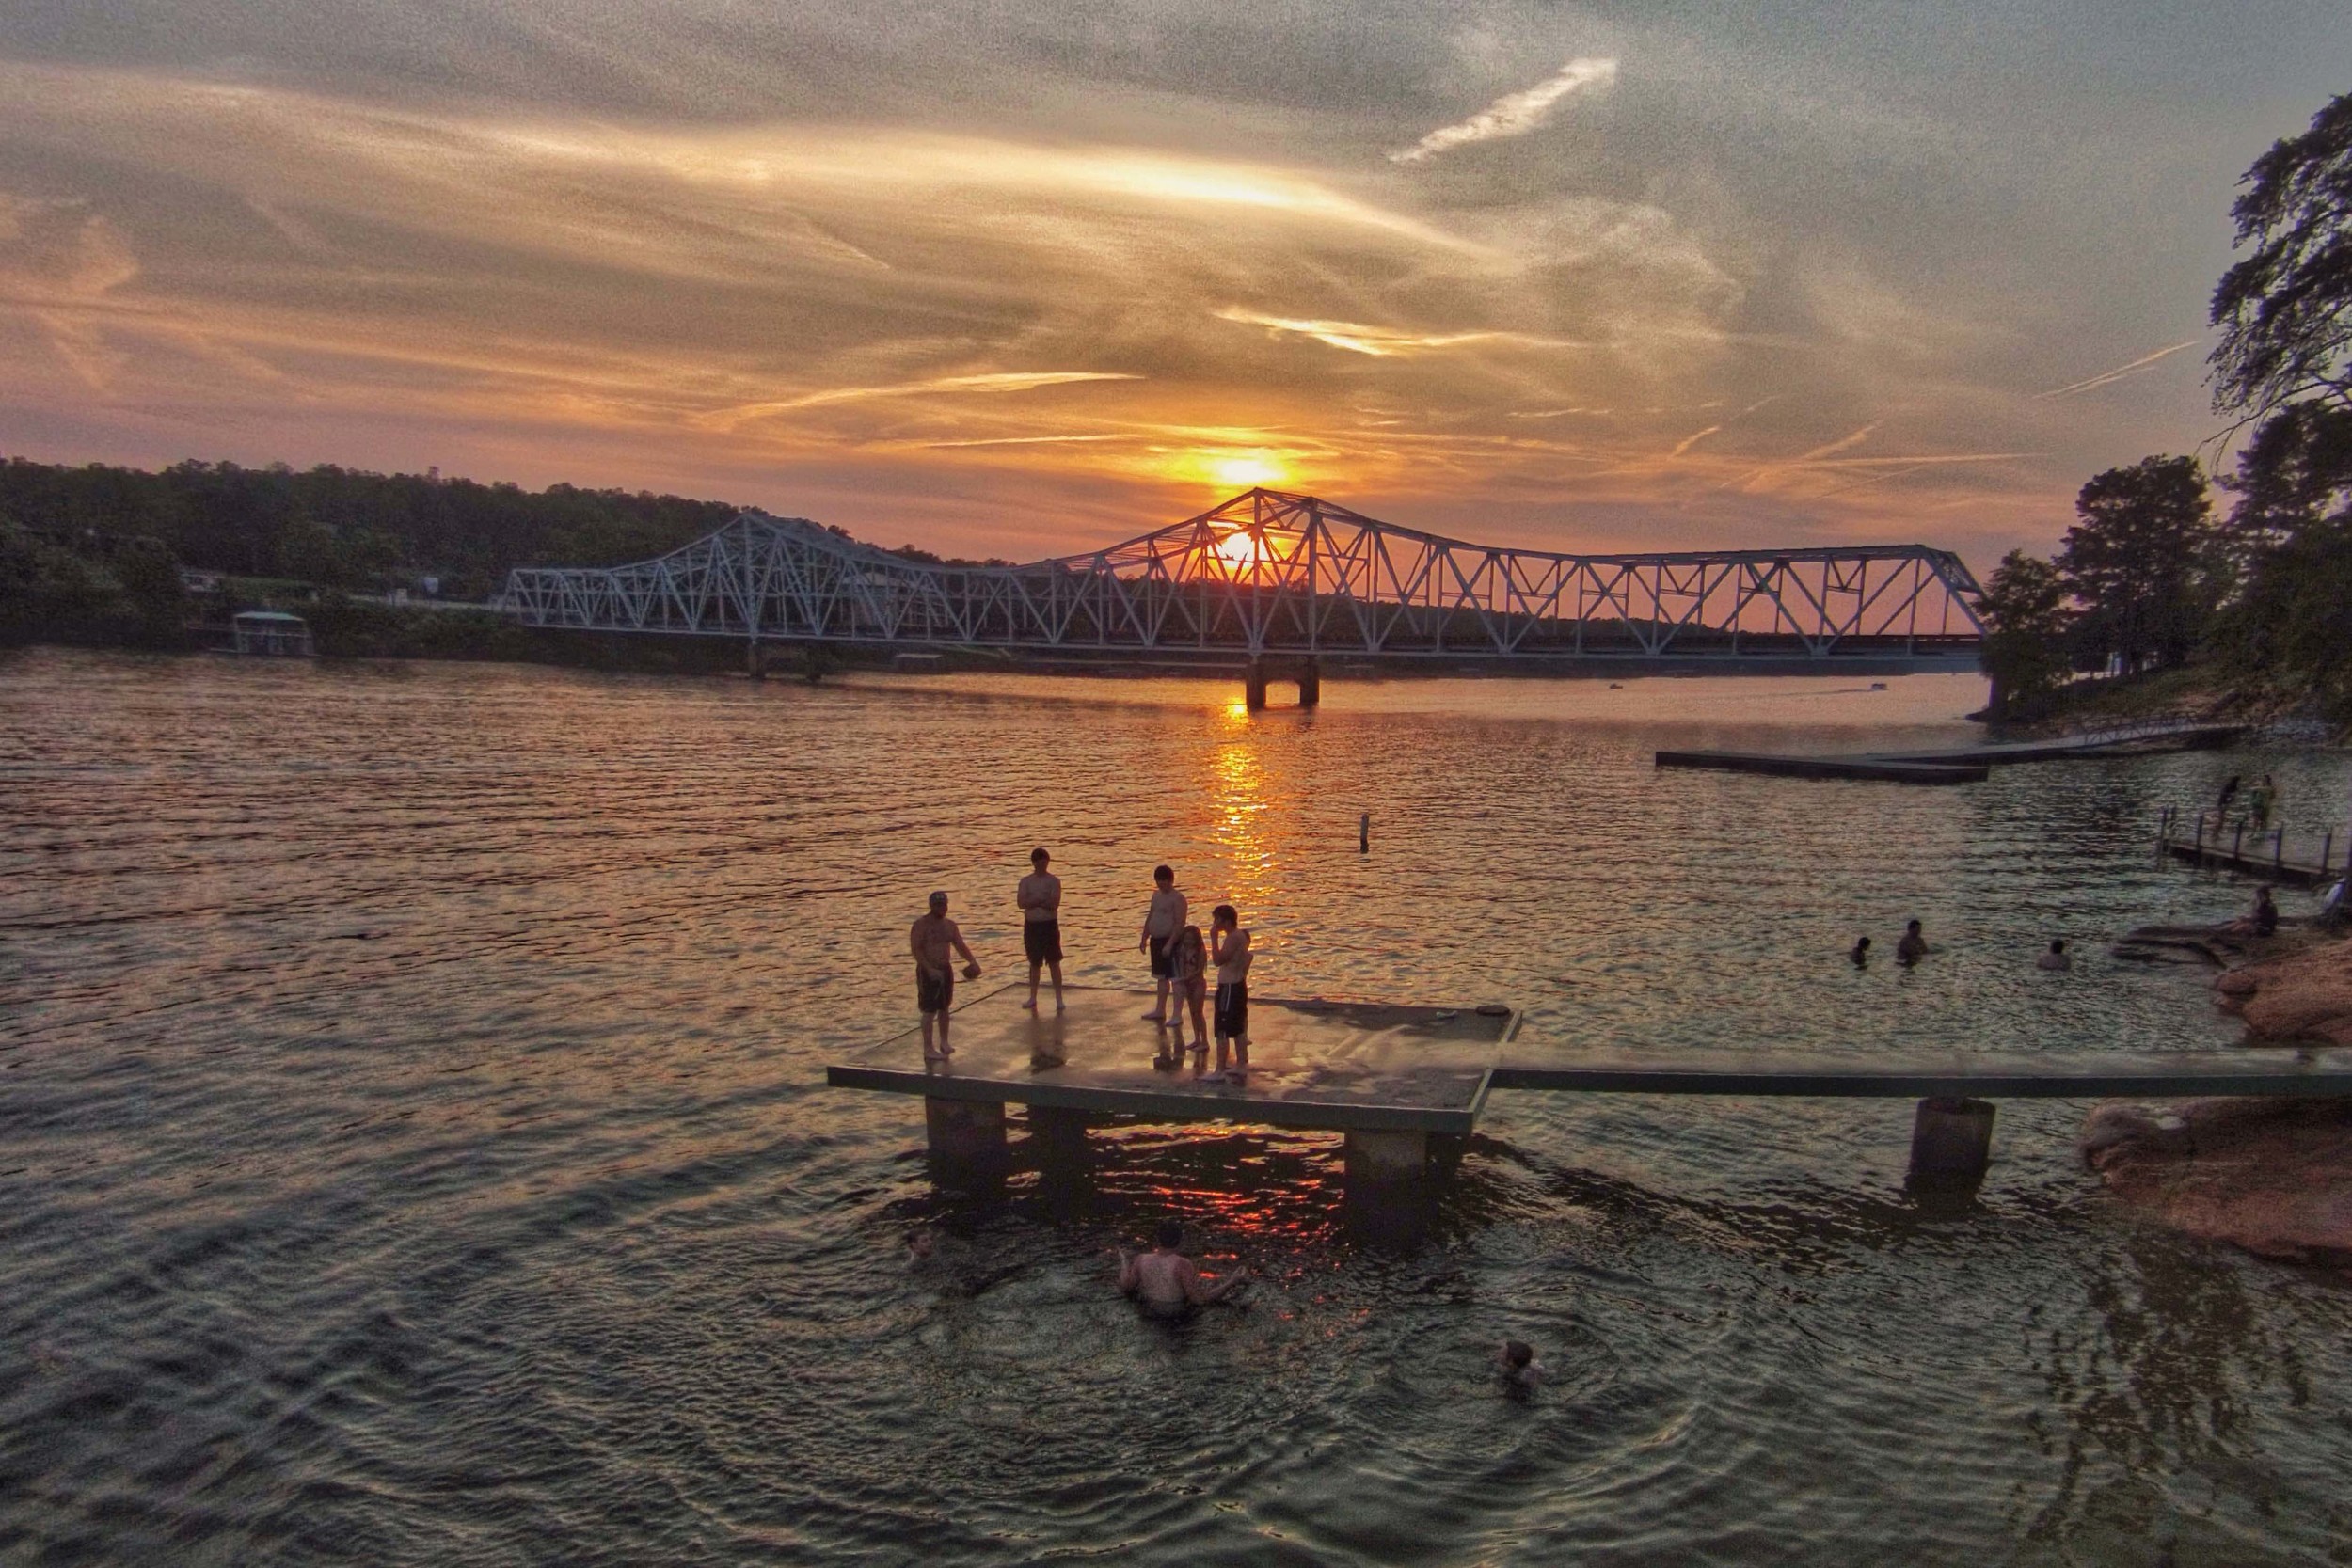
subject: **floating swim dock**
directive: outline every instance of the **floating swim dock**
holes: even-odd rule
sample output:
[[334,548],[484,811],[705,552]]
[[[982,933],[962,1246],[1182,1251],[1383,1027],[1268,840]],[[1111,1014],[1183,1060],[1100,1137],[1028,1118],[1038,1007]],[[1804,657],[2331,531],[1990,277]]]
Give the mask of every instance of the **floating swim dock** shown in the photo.
[[2201,813],[2189,824],[2169,809],[2159,818],[2158,844],[2163,854],[2199,866],[2225,870],[2265,880],[2309,886],[2326,886],[2352,872],[2352,826],[2341,835],[2330,830],[2314,838],[2307,834],[2290,835],[2283,827],[2250,829],[2245,821],[2209,823]]
[[1924,784],[1948,784],[1981,781],[1994,766],[2076,758],[2117,752],[2201,749],[2226,745],[2243,731],[2243,725],[2167,719],[2034,740],[1988,743],[1932,751],[1810,755],[1696,751],[1659,751],[1654,757],[1656,767],[1709,769],[1822,779],[1871,780]]
[[1083,1152],[1089,1127],[1123,1122],[1224,1122],[1342,1132],[1349,1184],[1387,1185],[1442,1175],[1457,1164],[1491,1092],[1513,1091],[1915,1100],[1912,1174],[1922,1182],[1973,1184],[1988,1164],[1994,1098],[2182,1098],[2241,1095],[2352,1096],[2352,1049],[2250,1048],[2217,1053],[1847,1054],[1772,1052],[1527,1051],[1517,1043],[1520,1015],[1501,1004],[1464,1007],[1251,999],[1252,1069],[1245,1085],[1152,1067],[1164,1033],[1141,1017],[1151,992],[1067,987],[1068,1012],[1025,1011],[1023,984],[970,1000],[953,1013],[951,1060],[926,1069],[916,1030],[826,1069],[830,1085],[923,1097],[930,1153],[942,1165],[983,1174],[1007,1163],[1009,1105],[1026,1106],[1029,1135],[1042,1155],[1065,1161]]

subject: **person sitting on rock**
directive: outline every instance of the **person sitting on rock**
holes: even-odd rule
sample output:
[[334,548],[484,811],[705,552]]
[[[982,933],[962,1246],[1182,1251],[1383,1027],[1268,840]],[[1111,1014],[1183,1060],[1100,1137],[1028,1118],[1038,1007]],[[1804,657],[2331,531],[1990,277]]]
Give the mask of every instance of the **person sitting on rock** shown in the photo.
[[2223,930],[2230,935],[2266,938],[2276,935],[2280,917],[2270,887],[2265,883],[2258,889],[2255,906],[2249,914],[2230,923]]

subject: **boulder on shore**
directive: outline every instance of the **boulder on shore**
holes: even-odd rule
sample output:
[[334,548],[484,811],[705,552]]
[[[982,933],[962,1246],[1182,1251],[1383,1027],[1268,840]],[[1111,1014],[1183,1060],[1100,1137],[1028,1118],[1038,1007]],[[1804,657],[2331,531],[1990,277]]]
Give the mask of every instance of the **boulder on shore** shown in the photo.
[[2333,1100],[2268,1097],[2205,1099],[2159,1109],[2120,1102],[2102,1103],[2090,1116],[2081,1142],[2083,1157],[2117,1196],[2152,1211],[2169,1225],[2201,1239],[2235,1244],[2263,1257],[2304,1261],[2352,1262],[2352,1103]]
[[2319,943],[2224,972],[2213,983],[2223,1007],[2246,1020],[2249,1044],[2313,1043],[2352,1046],[2352,943],[2324,939]]

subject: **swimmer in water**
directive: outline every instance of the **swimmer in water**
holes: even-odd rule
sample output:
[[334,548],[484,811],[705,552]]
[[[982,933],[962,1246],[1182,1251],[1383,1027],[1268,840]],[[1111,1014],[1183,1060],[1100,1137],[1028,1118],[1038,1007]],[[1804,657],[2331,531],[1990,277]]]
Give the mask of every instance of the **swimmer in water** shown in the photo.
[[1496,1364],[1505,1383],[1518,1388],[1533,1388],[1546,1377],[1547,1370],[1534,1356],[1533,1347],[1526,1342],[1507,1339],[1499,1348],[1496,1357]]
[[2063,939],[2053,939],[2048,949],[2036,959],[2037,968],[2044,971],[2058,972],[2072,971],[2072,958],[2066,950],[2067,944]]
[[1908,921],[1905,933],[1899,942],[1897,950],[1898,962],[1906,966],[1915,964],[1930,951],[1922,932],[1922,925],[1918,919]]
[[931,1234],[927,1228],[917,1227],[907,1231],[904,1238],[907,1260],[910,1267],[925,1262],[932,1257],[934,1245]]
[[1196,1265],[1180,1252],[1184,1230],[1180,1222],[1170,1218],[1158,1225],[1153,1249],[1138,1257],[1116,1248],[1119,1266],[1118,1288],[1155,1313],[1172,1314],[1218,1302],[1249,1277],[1240,1269],[1212,1285],[1203,1283]]
[[1871,940],[1868,936],[1865,935],[1859,938],[1850,953],[1850,958],[1855,967],[1864,968],[1867,967]]

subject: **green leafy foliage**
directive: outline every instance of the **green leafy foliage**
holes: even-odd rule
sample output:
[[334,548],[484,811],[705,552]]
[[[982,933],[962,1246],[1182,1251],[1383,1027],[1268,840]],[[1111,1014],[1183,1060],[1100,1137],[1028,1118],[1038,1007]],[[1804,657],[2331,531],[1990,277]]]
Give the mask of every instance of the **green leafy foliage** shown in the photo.
[[2237,495],[2227,531],[2240,582],[2212,623],[2210,643],[2225,673],[2286,697],[2313,701],[2340,721],[2352,722],[2352,94],[2324,105],[2303,135],[2279,141],[2249,169],[2233,210],[2242,257],[2220,280],[2212,304],[2212,321],[2223,333],[2213,357],[2217,409],[2254,425],[2228,485]]
[[2066,644],[2073,619],[2067,585],[2053,562],[2011,549],[1993,574],[1978,605],[1987,627],[1980,661],[1992,681],[1992,716],[1997,719],[2026,718],[2040,712],[2067,673]]
[[2133,466],[2106,470],[2086,483],[2077,497],[2078,523],[2067,532],[2056,564],[2067,589],[2082,609],[2077,636],[2082,650],[2102,660],[2120,656],[2126,669],[2178,665],[2195,649],[2217,595],[2216,531],[2204,477],[2194,458],[2151,456]]
[[95,465],[77,467],[15,459],[0,464],[0,512],[44,539],[101,557],[131,537],[154,539],[189,566],[258,578],[279,577],[357,591],[420,575],[438,576],[446,596],[478,598],[496,593],[510,566],[532,563],[610,564],[661,554],[724,524],[739,509],[727,503],[559,484],[538,492],[427,475],[383,475],[328,466],[297,472],[282,465],[255,468],[190,460],[156,473]]

